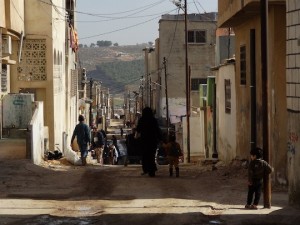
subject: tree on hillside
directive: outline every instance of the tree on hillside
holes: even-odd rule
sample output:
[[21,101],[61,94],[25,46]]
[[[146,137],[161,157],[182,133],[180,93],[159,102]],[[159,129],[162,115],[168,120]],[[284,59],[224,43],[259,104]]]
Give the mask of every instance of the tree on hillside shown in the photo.
[[97,46],[100,47],[109,47],[113,44],[112,43],[111,41],[106,41],[100,40],[102,41],[97,41]]
[[83,48],[83,44],[79,44],[79,48]]
[[120,45],[117,43],[112,44],[116,47]]
[[91,48],[95,47],[95,45],[96,44],[92,43],[90,45]]
[[102,64],[96,66],[97,70],[101,71],[107,75],[112,79],[117,82],[123,84],[127,84],[132,82],[137,81],[144,72],[144,60],[135,60],[131,61],[122,61],[103,63]]

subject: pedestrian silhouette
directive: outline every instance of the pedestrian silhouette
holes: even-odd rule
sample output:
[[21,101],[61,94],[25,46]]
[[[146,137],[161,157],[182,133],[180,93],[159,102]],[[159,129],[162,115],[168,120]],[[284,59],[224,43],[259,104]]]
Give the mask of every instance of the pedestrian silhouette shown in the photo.
[[147,174],[152,177],[154,177],[157,170],[155,159],[156,152],[158,144],[161,139],[161,131],[158,125],[158,123],[153,114],[153,110],[149,107],[145,107],[142,111],[142,117],[139,119],[138,124],[136,128],[136,132],[140,135],[136,135],[140,137],[140,145],[142,156],[142,165],[143,173],[141,174]]

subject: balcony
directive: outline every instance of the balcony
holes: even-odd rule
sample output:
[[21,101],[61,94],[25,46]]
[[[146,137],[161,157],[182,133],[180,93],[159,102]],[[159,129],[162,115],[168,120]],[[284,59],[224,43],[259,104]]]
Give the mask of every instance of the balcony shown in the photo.
[[[260,14],[260,0],[219,0],[218,3],[218,26],[221,27],[233,27],[238,25],[242,23],[246,20],[248,20],[252,17],[256,16]],[[285,5],[285,1],[283,0],[268,0],[269,4],[269,6],[278,4]]]

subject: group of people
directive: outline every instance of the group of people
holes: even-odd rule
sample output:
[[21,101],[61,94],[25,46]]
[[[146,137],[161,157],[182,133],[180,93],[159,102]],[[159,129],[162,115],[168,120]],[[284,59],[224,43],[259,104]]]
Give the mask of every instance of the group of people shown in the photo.
[[115,136],[112,136],[112,143],[107,147],[107,140],[105,131],[102,129],[98,130],[96,126],[93,127],[91,133],[87,124],[83,123],[85,119],[83,115],[79,115],[78,119],[79,121],[74,130],[71,140],[71,147],[73,146],[73,142],[76,137],[79,148],[81,155],[81,161],[83,166],[87,164],[86,160],[88,153],[88,151],[92,149],[93,152],[97,161],[100,165],[104,165],[104,150],[107,150],[106,154],[108,159],[108,164],[116,164],[119,155],[119,150],[117,146],[117,140]]
[[[162,141],[162,134],[157,121],[154,116],[151,108],[147,107],[142,110],[142,116],[139,120],[137,126],[131,137],[139,140],[139,148],[141,152],[142,162],[142,175],[148,174],[150,177],[154,177],[157,170],[156,162],[155,158],[158,144],[161,143],[163,148],[164,148],[169,161],[169,175],[173,177],[173,168],[175,168],[176,177],[179,177],[179,158],[183,155],[179,143],[176,142],[176,137],[174,133],[170,133],[167,140]],[[245,206],[246,209],[257,209],[258,204],[260,199],[263,182],[263,177],[271,173],[273,169],[267,162],[262,159],[262,149],[256,148],[251,150],[250,155],[250,161],[248,169],[248,187],[247,202]],[[71,146],[76,135],[77,138],[77,142],[79,146],[81,154],[82,164],[86,165],[86,157],[88,153],[88,146],[91,142],[89,127],[84,122],[84,118],[81,114],[79,117],[79,121],[74,130],[71,140]],[[102,164],[102,157],[105,139],[101,131],[94,130],[93,140],[98,162]],[[116,138],[114,138],[114,144],[116,144]]]
[[[134,141],[135,143],[139,143],[138,148],[141,156],[142,166],[142,175],[148,174],[150,177],[154,177],[157,170],[156,161],[156,155],[157,147],[160,142],[162,143],[162,133],[157,121],[154,116],[152,109],[149,107],[145,107],[142,112],[142,117],[140,118],[132,136],[131,139],[139,139]],[[86,165],[86,158],[88,154],[90,144],[95,153],[97,161],[100,165],[103,165],[103,155],[106,144],[106,136],[105,132],[94,127],[91,134],[88,126],[84,122],[84,116],[80,115],[78,119],[79,121],[74,130],[71,140],[71,146],[76,136],[81,155],[82,165]],[[175,135],[174,133],[169,136],[169,141],[162,144],[166,151],[170,167],[169,171],[171,177],[173,174],[173,167],[175,167],[177,178],[179,175],[179,168],[178,166],[179,158],[182,154],[180,146],[175,140]],[[112,145],[108,146],[108,156],[110,164],[115,164],[120,153],[118,146],[116,135],[112,135]]]
[[157,121],[154,116],[152,109],[147,107],[142,110],[142,116],[139,120],[135,132],[135,138],[139,139],[139,147],[141,151],[142,163],[142,175],[148,174],[150,177],[154,177],[157,170],[156,162],[156,158],[157,148],[160,143],[165,152],[168,159],[169,165],[169,175],[173,177],[173,168],[175,168],[176,173],[176,177],[179,177],[179,158],[183,155],[180,145],[176,140],[176,136],[174,132],[170,133],[165,140],[163,139],[163,135]]

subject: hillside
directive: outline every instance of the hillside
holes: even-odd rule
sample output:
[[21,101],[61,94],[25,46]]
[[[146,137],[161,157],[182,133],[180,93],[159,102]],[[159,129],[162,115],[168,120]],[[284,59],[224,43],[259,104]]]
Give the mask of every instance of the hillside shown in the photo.
[[105,47],[98,47],[92,48],[88,47],[79,49],[79,56],[81,67],[86,68],[88,78],[92,77],[93,79],[100,80],[104,87],[108,87],[112,93],[123,93],[125,85],[134,83],[138,84],[140,78],[144,73],[144,56],[143,49],[148,46],[146,45],[123,46]]

